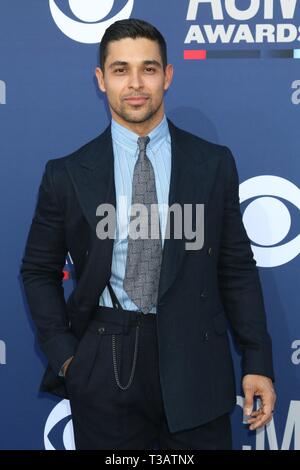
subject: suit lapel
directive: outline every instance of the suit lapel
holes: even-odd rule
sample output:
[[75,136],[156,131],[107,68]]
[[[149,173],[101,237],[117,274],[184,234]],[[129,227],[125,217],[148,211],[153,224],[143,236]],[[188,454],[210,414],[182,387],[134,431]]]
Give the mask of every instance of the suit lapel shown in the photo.
[[[206,205],[214,178],[216,170],[217,161],[213,158],[207,158],[207,155],[201,153],[201,146],[194,145],[191,149],[189,138],[168,119],[169,128],[171,137],[171,150],[172,154],[171,165],[171,176],[169,194],[169,207],[176,203],[180,205],[183,214],[184,204],[201,204]],[[164,244],[158,296],[158,303],[174,281],[179,270],[186,251],[185,243],[189,241],[184,234],[184,229],[182,239],[174,239],[174,232],[171,227],[169,239],[165,239]]]
[[96,233],[96,226],[100,218],[96,216],[96,210],[99,205],[105,203],[111,203],[115,208],[116,202],[116,198],[114,182],[114,166],[113,151],[111,133],[111,126],[109,125],[104,133],[85,146],[77,157],[66,162],[68,171],[72,180],[78,199],[80,205],[85,216],[89,223],[93,233]]
[[[96,227],[100,217],[96,215],[97,207],[101,204],[110,204],[115,207],[116,205],[116,196],[114,178],[114,162],[110,124],[105,131],[98,137],[81,149],[80,153],[74,155],[74,158],[66,161],[66,167],[72,181],[77,198],[82,211],[90,226],[90,242],[88,255],[80,278],[75,289],[69,298],[68,303],[75,302],[76,308],[82,312],[90,312],[98,303],[100,294],[110,278],[113,246],[114,239],[108,238],[101,240],[96,236]],[[86,319],[82,314],[82,332],[85,326],[84,322]]]

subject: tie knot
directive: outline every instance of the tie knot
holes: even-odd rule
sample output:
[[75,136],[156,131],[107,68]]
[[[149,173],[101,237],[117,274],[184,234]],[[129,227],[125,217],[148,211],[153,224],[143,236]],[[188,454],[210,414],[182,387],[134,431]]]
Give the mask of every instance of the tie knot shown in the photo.
[[140,152],[143,151],[145,151],[148,143],[149,143],[150,139],[149,136],[144,136],[146,137],[139,137],[137,142],[138,144],[138,145]]

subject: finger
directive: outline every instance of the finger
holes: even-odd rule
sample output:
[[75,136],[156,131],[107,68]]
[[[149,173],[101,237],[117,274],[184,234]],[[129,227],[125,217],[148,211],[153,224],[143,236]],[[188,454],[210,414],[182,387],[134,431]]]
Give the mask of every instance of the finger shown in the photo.
[[262,409],[257,409],[259,410],[254,411],[251,413],[251,417],[255,417],[259,415],[263,412]]
[[244,415],[246,416],[250,416],[252,412],[253,408],[253,400],[254,392],[253,388],[245,388],[244,391],[245,395],[244,406]]
[[261,395],[261,408],[258,410],[259,412],[255,418],[253,419],[255,420],[248,421],[250,426],[250,429],[256,429],[265,425],[269,422],[271,422],[274,403],[273,397],[271,393],[265,393]]
[[256,421],[263,416],[263,412],[260,410],[261,411],[252,412],[251,416],[247,419],[247,423],[250,424],[254,422],[258,422]]
[[262,417],[261,414],[254,416],[253,417],[253,413],[247,420],[247,423],[255,422],[260,418]]
[[272,413],[271,416],[266,416],[264,413],[263,415],[257,418],[255,422],[250,425],[250,430],[254,430],[260,427],[264,426],[269,423],[272,419]]
[[266,421],[265,425],[269,424],[272,420],[273,418],[273,413],[272,416]]
[[258,395],[260,395],[261,404],[261,408],[263,412],[266,417],[268,420],[271,416],[274,408],[275,400],[275,395],[272,390],[267,390],[269,391],[264,391]]
[[247,420],[247,424],[250,424],[254,422],[258,422],[256,421],[263,416],[263,412],[260,408],[259,410],[255,411],[252,412],[250,416]]
[[261,393],[259,393],[263,407],[266,405],[270,404],[273,410],[274,408],[276,399],[276,395],[274,391],[275,390],[266,390]]
[[265,415],[266,419],[268,419],[273,416],[272,415],[273,410],[274,406],[274,402],[272,394],[268,395],[264,397],[263,398],[262,403],[262,407],[264,415]]

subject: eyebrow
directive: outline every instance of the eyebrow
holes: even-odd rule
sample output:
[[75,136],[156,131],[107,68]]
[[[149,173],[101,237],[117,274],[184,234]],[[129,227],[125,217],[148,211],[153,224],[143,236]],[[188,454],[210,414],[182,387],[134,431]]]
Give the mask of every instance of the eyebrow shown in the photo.
[[[160,68],[162,67],[160,63],[156,60],[152,59],[154,60],[147,60],[143,61],[143,65],[154,65]],[[109,68],[112,68],[116,66],[127,66],[129,63],[125,61],[115,61],[109,65]]]

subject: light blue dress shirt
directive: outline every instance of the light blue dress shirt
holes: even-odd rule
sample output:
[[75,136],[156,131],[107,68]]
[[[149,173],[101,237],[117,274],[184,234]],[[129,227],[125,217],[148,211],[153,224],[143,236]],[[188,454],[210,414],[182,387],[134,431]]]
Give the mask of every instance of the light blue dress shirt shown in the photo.
[[[134,168],[136,162],[138,158],[138,149],[137,140],[139,135],[121,125],[112,118],[111,125],[114,159],[114,171],[116,195],[116,227],[112,260],[112,269],[110,281],[112,287],[122,307],[127,310],[138,311],[138,308],[123,289],[123,282],[125,274],[128,240],[127,241],[130,216],[130,209],[132,193],[132,184]],[[171,169],[171,139],[167,120],[165,114],[162,120],[149,134],[150,141],[147,146],[147,155],[151,162],[154,170],[162,238],[162,244],[163,246],[168,212],[168,203]],[[112,307],[112,301],[107,287],[106,286],[99,299],[99,305],[104,306]],[[156,306],[153,306],[149,313],[156,313]]]

